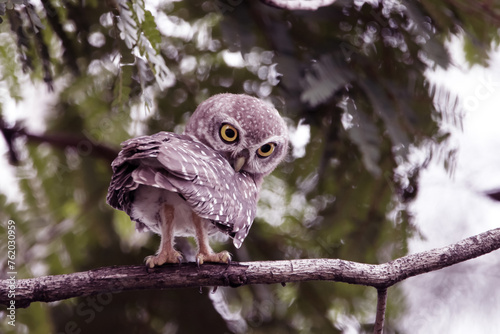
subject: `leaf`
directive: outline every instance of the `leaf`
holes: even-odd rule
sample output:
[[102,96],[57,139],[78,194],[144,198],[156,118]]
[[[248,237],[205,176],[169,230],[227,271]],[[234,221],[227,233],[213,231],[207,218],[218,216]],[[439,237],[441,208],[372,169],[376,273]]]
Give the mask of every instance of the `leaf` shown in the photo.
[[313,107],[318,105],[328,100],[335,93],[342,88],[348,83],[354,79],[354,75],[343,66],[339,61],[335,61],[330,55],[322,55],[320,60],[311,66],[311,71],[304,76],[304,83],[305,89],[301,95],[301,101],[309,103]]
[[[139,58],[144,58],[148,66],[154,74],[157,83],[162,90],[175,84],[175,77],[165,63],[160,51],[161,37],[151,13],[144,10],[144,1],[137,2],[133,4],[129,4],[123,0],[119,2],[119,20],[117,20],[117,28],[121,31],[120,36],[135,58],[136,66]],[[141,81],[142,90],[144,91],[145,87]],[[142,69],[139,64],[138,69],[140,72]],[[149,37],[153,38],[150,41]]]
[[413,34],[418,37],[422,37],[425,41],[422,46],[422,48],[428,58],[444,69],[448,67],[450,63],[450,57],[448,52],[443,43],[436,38],[436,34],[430,29],[431,25],[428,18],[423,12],[420,4],[418,4],[412,1],[405,1],[406,13],[411,21],[411,25],[417,30]]
[[121,66],[120,71],[118,75],[114,86],[114,90],[113,94],[114,96],[112,104],[112,108],[125,109],[125,106],[130,97],[131,92],[131,88],[132,66]]
[[367,95],[372,105],[374,110],[380,117],[383,121],[387,130],[387,132],[391,140],[393,147],[401,152],[405,155],[409,147],[410,141],[398,118],[399,118],[394,108],[394,105],[389,98],[386,91],[378,84],[367,78],[360,80],[356,83],[358,83]]
[[357,108],[353,100],[349,99],[347,102],[345,112],[352,116],[352,126],[346,130],[349,136],[349,137],[358,147],[361,152],[363,163],[367,170],[375,176],[379,176],[381,174],[381,170],[379,166],[381,141],[379,131],[376,125],[370,117],[365,113]]
[[161,35],[159,31],[153,16],[150,11],[146,10],[145,12],[145,16],[144,20],[141,25],[141,28],[145,36],[150,42],[153,47],[159,54],[162,40],[161,39]]
[[45,27],[41,21],[38,15],[31,4],[26,6],[26,11],[32,24],[32,27],[35,33],[38,33],[40,28],[41,30],[45,29]]
[[438,114],[440,117],[440,127],[446,131],[450,126],[463,132],[463,120],[465,116],[463,111],[461,108],[460,100],[458,96],[450,92],[443,87],[439,87],[434,85],[430,88],[429,94],[433,99],[434,105]]
[[117,27],[120,32],[120,37],[125,43],[128,48],[132,49],[136,43],[138,38],[137,27],[136,21],[133,19],[134,14],[129,7],[125,1],[121,0],[119,3],[119,16],[117,22]]
[[154,74],[156,81],[161,89],[163,90],[174,85],[176,79],[174,74],[170,70],[167,66],[163,57],[161,54],[156,52],[151,45],[150,41],[142,34],[139,42],[139,46],[142,55],[146,57],[148,65]]

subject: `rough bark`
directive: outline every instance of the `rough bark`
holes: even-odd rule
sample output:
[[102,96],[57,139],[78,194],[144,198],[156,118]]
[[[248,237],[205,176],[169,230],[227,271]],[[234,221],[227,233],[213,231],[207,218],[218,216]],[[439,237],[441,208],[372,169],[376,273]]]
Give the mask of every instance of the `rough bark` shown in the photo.
[[[149,270],[144,265],[106,267],[84,272],[17,280],[15,290],[15,307],[26,307],[35,301],[48,302],[79,297],[130,290],[151,289],[161,289],[208,286],[228,286],[235,287],[251,284],[269,284],[319,280],[324,280],[376,287],[378,290],[385,289],[407,278],[439,269],[480,256],[500,248],[500,227],[463,240],[448,246],[406,256],[387,263],[375,265],[359,263],[337,259],[300,259],[296,260],[235,263],[229,265],[215,264],[204,264],[198,267],[193,263],[178,265],[167,265]],[[12,281],[6,279],[0,281],[0,304],[7,305],[11,302],[8,293]]]

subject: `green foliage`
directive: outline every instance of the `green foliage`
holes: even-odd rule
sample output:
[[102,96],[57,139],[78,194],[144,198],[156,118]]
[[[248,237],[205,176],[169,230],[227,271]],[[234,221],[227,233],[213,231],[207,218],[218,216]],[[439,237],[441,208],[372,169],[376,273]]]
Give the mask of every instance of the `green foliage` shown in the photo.
[[[445,44],[452,34],[461,34],[469,62],[487,64],[490,47],[498,42],[497,2],[429,1],[381,2],[377,5],[341,0],[316,11],[291,11],[270,7],[256,1],[167,1],[154,10],[146,10],[144,1],[46,1],[35,8],[27,1],[0,1],[0,80],[3,93],[0,102],[28,99],[25,86],[45,82],[53,97],[38,139],[20,134],[12,146],[19,157],[16,173],[21,199],[10,202],[0,193],[0,221],[15,220],[18,227],[18,278],[74,272],[107,265],[136,264],[156,250],[159,239],[148,235],[137,236],[127,216],[108,207],[104,202],[111,174],[110,163],[120,142],[132,136],[163,130],[181,132],[187,118],[205,98],[221,92],[246,93],[271,101],[287,118],[292,127],[301,121],[310,127],[310,140],[303,156],[291,156],[264,184],[257,221],[241,250],[225,245],[239,261],[323,257],[378,263],[406,254],[407,240],[416,233],[406,206],[417,190],[420,165],[412,166],[407,175],[396,175],[395,168],[406,161],[410,149],[427,145],[452,172],[455,150],[446,146],[446,124],[461,127],[456,98],[429,84],[424,74],[427,69],[451,66]],[[93,309],[89,300],[82,298],[49,305],[37,304],[19,312],[17,330],[35,333],[64,332],[72,322],[83,332],[175,332],[228,331],[228,325],[206,297],[194,290],[133,292],[116,294]],[[371,289],[341,284],[313,282],[280,286],[253,286],[224,291],[232,310],[238,309],[254,333],[302,333],[341,332],[346,317],[354,317],[364,329],[374,320],[375,296]],[[402,309],[403,299],[395,290],[389,294],[389,323]],[[442,111],[434,101],[445,100],[448,108]],[[5,254],[5,244],[0,242],[0,254]],[[0,331],[12,330],[1,323]],[[104,154],[99,145],[110,148]]]

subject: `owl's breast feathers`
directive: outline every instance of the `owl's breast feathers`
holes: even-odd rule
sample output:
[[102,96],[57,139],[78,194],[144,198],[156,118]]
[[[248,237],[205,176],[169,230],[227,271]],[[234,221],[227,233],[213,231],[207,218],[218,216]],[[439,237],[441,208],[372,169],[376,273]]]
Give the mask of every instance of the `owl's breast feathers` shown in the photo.
[[247,235],[255,216],[258,196],[258,188],[252,176],[243,172],[236,173],[227,160],[221,155],[205,145],[195,140],[190,136],[165,132],[161,132],[150,136],[144,136],[131,139],[122,143],[122,150],[112,164],[113,176],[108,190],[107,201],[109,205],[130,215],[134,198],[134,191],[141,185],[150,186],[178,193],[185,199],[195,213],[201,217],[209,220],[223,232],[232,237],[235,246],[239,248]]

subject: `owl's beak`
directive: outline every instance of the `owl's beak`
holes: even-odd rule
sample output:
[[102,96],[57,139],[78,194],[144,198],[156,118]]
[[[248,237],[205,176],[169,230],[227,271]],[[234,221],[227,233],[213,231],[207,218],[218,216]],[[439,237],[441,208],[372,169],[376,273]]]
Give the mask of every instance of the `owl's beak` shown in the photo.
[[242,149],[244,150],[240,151],[236,154],[233,166],[235,172],[239,172],[244,166],[248,160],[249,158],[249,153],[248,149]]
[[241,156],[237,158],[234,164],[234,170],[237,172],[239,172],[244,165],[246,161],[246,160],[244,156]]

